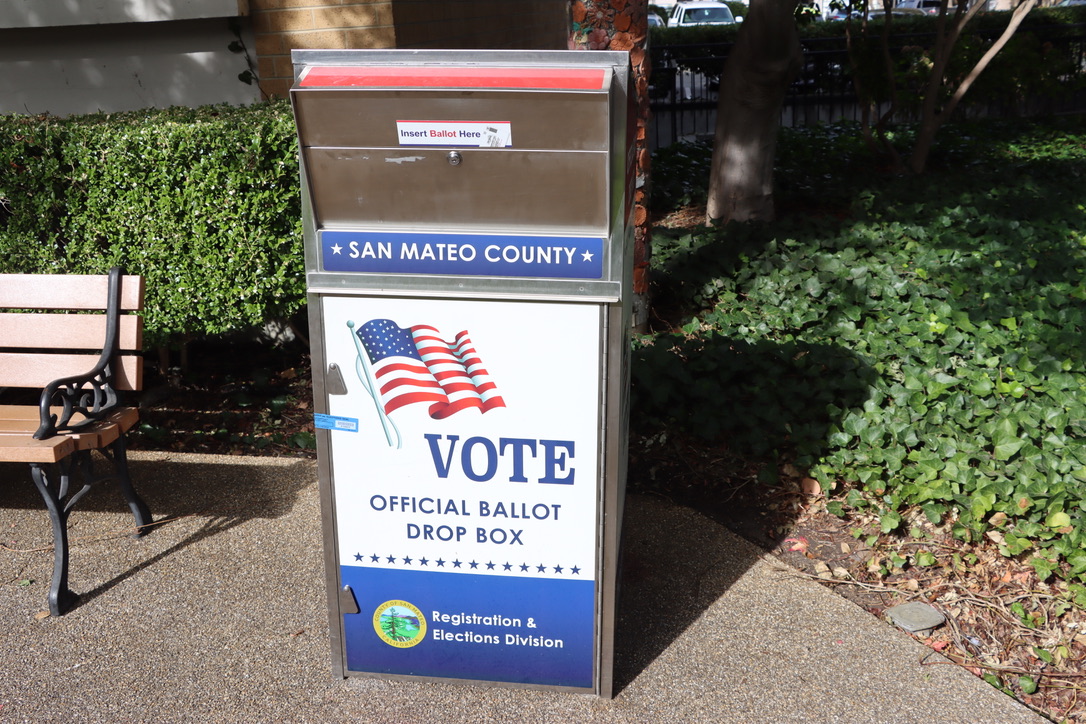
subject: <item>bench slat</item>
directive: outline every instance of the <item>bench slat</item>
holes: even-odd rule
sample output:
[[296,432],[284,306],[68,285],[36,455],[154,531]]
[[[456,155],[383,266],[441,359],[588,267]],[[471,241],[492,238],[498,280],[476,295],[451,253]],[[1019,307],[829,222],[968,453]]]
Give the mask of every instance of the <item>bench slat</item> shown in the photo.
[[[0,387],[33,388],[43,388],[56,379],[86,374],[98,361],[98,355],[27,353],[0,353]],[[114,387],[118,390],[142,390],[143,358],[137,356],[125,355],[114,359]]]
[[[108,292],[108,275],[94,275],[2,274],[0,278],[0,308],[19,309],[105,309]],[[127,275],[122,277],[120,306],[122,310],[137,310],[142,308],[144,281],[142,276]]]
[[[62,348],[69,349],[88,349],[101,350],[105,337],[106,315],[81,314],[0,313],[0,346],[11,348],[44,349]],[[143,318],[133,315],[122,315],[119,319],[119,349],[136,350],[142,348]]]
[[[0,410],[0,434],[7,433],[16,433],[33,434],[37,429],[39,421],[39,414],[37,406],[25,405],[1,405]],[[128,431],[138,420],[138,409],[134,407],[121,407],[116,409],[107,416],[101,422],[119,426]],[[72,422],[77,423],[84,418],[80,415],[74,415]],[[59,413],[59,408],[54,408],[52,412]]]
[[[22,427],[17,424],[32,421],[36,424],[39,419],[39,412],[37,406],[27,405],[0,405],[0,432],[12,432],[22,430],[29,430],[32,434],[37,427]],[[60,414],[60,408],[50,408],[54,414]],[[77,422],[83,418],[77,415],[73,417],[73,422]]]
[[31,437],[38,427],[38,410],[31,406],[10,406],[0,406],[0,462],[56,462],[77,450],[101,449],[111,444],[138,422],[138,409],[133,407],[118,408],[102,420],[77,433],[63,433],[47,440],[35,440]]
[[47,440],[35,440],[29,437],[24,433],[14,434],[0,433],[0,462],[45,463],[55,463],[71,454],[76,450],[76,441],[69,437],[58,436]]

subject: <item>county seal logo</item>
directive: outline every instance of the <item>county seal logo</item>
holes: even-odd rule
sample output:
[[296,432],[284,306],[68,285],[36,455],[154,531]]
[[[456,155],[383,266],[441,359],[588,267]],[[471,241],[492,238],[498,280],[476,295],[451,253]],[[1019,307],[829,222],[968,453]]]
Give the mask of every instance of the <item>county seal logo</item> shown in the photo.
[[421,611],[411,603],[401,600],[391,600],[378,605],[373,616],[373,625],[378,637],[388,645],[399,648],[409,648],[418,644],[426,637],[427,621]]

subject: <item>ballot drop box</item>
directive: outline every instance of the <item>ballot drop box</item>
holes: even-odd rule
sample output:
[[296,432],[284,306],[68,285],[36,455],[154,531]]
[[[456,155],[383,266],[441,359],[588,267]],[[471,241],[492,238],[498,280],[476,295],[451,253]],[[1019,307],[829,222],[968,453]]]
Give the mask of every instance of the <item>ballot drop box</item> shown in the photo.
[[292,99],[299,134],[315,414],[334,670],[338,674],[471,682],[611,695],[618,548],[625,480],[633,184],[626,52],[295,51]]

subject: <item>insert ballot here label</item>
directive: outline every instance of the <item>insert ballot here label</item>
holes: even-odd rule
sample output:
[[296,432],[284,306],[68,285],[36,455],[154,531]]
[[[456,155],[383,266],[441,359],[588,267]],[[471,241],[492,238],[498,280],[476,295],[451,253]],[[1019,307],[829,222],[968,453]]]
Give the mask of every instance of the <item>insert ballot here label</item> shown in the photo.
[[461,121],[397,121],[397,134],[400,146],[415,146],[422,145],[431,146],[484,147],[499,148],[512,146],[511,126],[509,122]]

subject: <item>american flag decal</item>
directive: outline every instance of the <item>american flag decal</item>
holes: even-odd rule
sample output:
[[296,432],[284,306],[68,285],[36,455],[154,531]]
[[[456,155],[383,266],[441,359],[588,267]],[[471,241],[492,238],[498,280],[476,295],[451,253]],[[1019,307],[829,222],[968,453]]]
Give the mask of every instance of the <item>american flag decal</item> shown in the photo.
[[465,330],[458,333],[452,342],[444,341],[436,328],[428,325],[416,325],[405,329],[388,319],[374,319],[365,323],[356,333],[368,358],[380,404],[387,415],[406,405],[424,402],[431,403],[428,412],[433,419],[442,419],[466,409],[476,409],[485,412],[505,405]]

